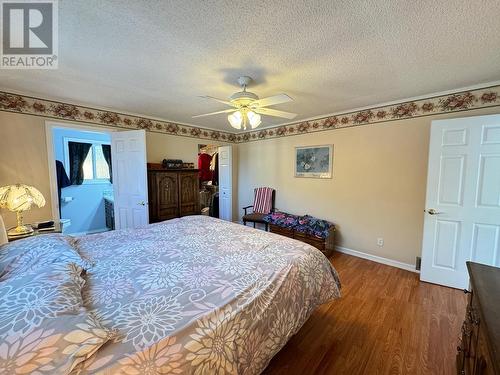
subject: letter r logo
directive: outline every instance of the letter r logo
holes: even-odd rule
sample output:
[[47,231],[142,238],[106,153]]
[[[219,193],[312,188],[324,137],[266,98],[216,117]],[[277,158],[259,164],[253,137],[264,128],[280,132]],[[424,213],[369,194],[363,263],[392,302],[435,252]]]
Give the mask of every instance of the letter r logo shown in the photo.
[[47,3],[37,2],[33,3],[21,2],[2,2],[3,40],[3,54],[36,54],[41,55],[53,53],[53,20],[52,3]]

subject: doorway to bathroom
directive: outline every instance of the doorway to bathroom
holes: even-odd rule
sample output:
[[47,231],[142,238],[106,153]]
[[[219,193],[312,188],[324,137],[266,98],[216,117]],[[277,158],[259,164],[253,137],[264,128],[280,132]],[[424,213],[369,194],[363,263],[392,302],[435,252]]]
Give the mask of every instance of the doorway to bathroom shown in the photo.
[[99,129],[75,126],[53,124],[47,127],[48,139],[51,144],[52,158],[49,154],[49,168],[51,172],[52,189],[56,191],[56,197],[52,193],[53,208],[59,215],[64,234],[79,235],[96,233],[115,229],[114,210],[114,199],[111,156],[111,138],[110,133]]

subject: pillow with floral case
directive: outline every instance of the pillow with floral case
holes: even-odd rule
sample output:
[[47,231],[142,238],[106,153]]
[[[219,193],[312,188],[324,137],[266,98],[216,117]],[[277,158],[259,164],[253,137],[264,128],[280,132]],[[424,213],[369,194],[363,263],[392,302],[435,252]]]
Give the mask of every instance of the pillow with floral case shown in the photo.
[[104,327],[96,316],[86,310],[81,297],[81,289],[85,282],[81,277],[82,268],[72,263],[55,263],[48,265],[35,274],[7,279],[0,283],[0,373],[11,374],[67,374],[78,364],[91,356],[105,343],[114,336],[113,332]]
[[83,269],[87,269],[92,266],[91,262],[82,258],[73,246],[74,238],[60,234],[46,234],[22,239],[9,243],[0,246],[0,282],[9,278],[20,277],[36,274],[48,266],[55,264],[65,265],[67,263],[73,263],[79,266]]

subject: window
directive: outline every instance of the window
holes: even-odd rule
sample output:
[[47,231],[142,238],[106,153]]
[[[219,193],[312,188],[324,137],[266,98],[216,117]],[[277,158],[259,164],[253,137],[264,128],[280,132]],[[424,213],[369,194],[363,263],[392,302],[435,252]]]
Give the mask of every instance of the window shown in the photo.
[[92,145],[83,164],[84,178],[84,183],[109,183],[110,178],[109,171],[109,167],[104,156],[102,145],[108,145],[110,143],[85,139],[69,138],[64,138],[65,150],[65,163],[68,173],[69,171],[69,161],[68,142],[73,142],[88,143]]
[[109,179],[110,177],[109,172],[109,168],[108,164],[105,159],[103,154],[102,145],[94,146],[90,149],[93,151],[94,169],[95,172],[94,175],[96,179]]
[[102,180],[104,179],[109,180],[110,177],[109,172],[109,168],[108,164],[105,159],[102,148],[102,144],[92,144],[92,145],[86,158],[83,165],[84,173],[84,180]]

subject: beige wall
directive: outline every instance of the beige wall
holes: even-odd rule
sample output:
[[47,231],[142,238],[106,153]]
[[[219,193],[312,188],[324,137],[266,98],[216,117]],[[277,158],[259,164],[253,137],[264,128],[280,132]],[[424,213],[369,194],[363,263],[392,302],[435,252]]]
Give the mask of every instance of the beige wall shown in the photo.
[[[252,203],[254,186],[270,186],[276,189],[276,208],[296,214],[310,214],[334,222],[338,229],[338,245],[348,248],[414,265],[416,255],[421,255],[421,247],[425,198],[430,121],[437,118],[462,117],[499,112],[499,109],[485,109],[462,113],[389,122],[384,123],[248,143],[239,145],[239,208]],[[334,144],[333,179],[294,178],[294,146]],[[384,237],[385,245],[379,249],[376,243],[378,237]]]
[[[46,199],[46,205],[41,208],[35,208],[24,214],[26,222],[52,219],[49,176],[48,166],[45,127],[45,121],[54,121],[40,117],[4,112],[0,112],[0,186],[18,183],[23,183],[34,186],[40,190]],[[147,162],[161,162],[164,158],[181,159],[187,162],[197,162],[198,144],[218,144],[214,142],[164,134],[147,132]],[[7,227],[15,226],[15,214],[2,208],[0,213],[4,219]]]
[[200,140],[192,138],[168,135],[166,134],[147,132],[147,158],[148,162],[161,163],[163,159],[180,159],[186,162],[194,162],[197,169],[198,144],[204,144],[221,145],[224,143],[207,140]]
[[[52,216],[51,212],[50,189],[44,121],[38,117],[0,112],[0,186],[18,183],[22,183],[34,186],[43,194],[47,202],[43,208],[35,208],[24,214],[25,222],[50,219]],[[15,213],[2,209],[0,213],[4,219],[7,229],[15,224]]]

